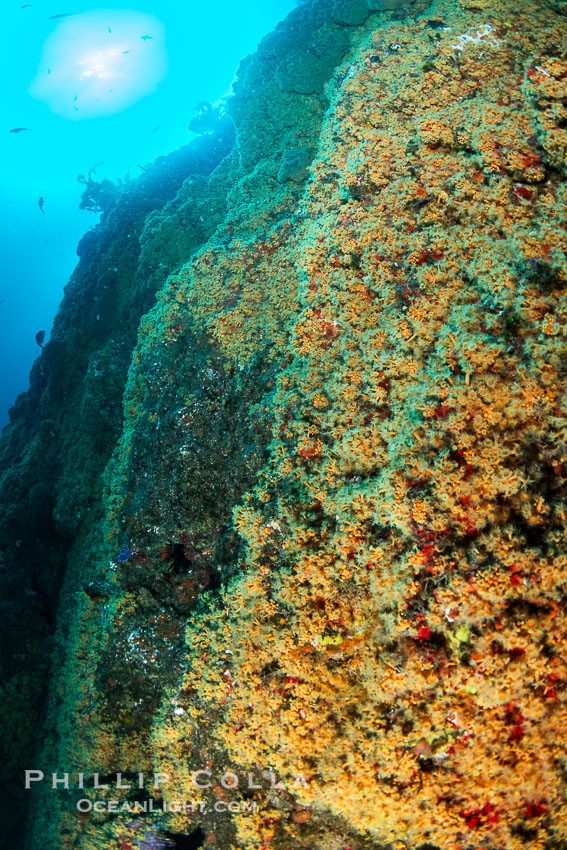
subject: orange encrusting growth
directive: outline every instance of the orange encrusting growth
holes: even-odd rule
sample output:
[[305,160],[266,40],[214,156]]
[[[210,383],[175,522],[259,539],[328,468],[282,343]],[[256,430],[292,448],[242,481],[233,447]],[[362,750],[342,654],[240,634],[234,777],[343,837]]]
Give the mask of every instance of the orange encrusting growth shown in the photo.
[[[545,44],[564,41],[567,22],[530,3],[475,3],[478,26],[456,4],[445,2],[426,18],[379,27],[339,77],[303,208],[301,230],[274,255],[270,281],[299,279],[298,309],[289,340],[293,358],[277,379],[271,460],[235,515],[235,526],[248,545],[241,577],[232,581],[216,614],[195,618],[188,631],[191,665],[180,702],[196,724],[220,741],[237,765],[271,767],[289,784],[301,773],[309,783],[295,792],[299,803],[340,816],[354,831],[397,846],[524,848],[567,836],[564,735],[567,717],[565,487],[567,476],[565,371],[567,303],[563,106],[565,61],[543,53]],[[258,285],[243,269],[237,304],[213,320],[213,333],[228,357],[243,358],[254,344],[248,322],[259,321]],[[291,828],[275,807],[254,818],[236,816],[241,847],[268,847]],[[174,730],[156,729],[156,741]]]

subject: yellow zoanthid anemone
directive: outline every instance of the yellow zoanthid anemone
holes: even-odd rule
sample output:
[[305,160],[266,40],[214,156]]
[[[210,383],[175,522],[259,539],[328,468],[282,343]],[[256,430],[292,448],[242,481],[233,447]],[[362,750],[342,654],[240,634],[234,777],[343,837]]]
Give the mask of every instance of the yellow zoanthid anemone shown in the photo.
[[[567,838],[565,723],[567,715],[565,492],[567,473],[565,380],[567,311],[565,132],[566,19],[534,2],[439,2],[423,17],[380,24],[334,77],[330,107],[296,227],[271,247],[269,278],[248,277],[241,263],[230,310],[213,315],[208,326],[226,357],[246,359],[258,334],[271,334],[289,355],[269,403],[275,412],[269,461],[235,513],[235,527],[247,545],[240,569],[217,606],[194,616],[188,628],[189,668],[177,698],[201,743],[214,740],[237,767],[272,769],[293,792],[286,808],[269,799],[255,817],[235,815],[239,848],[322,847],[314,826],[323,815],[337,818],[356,846],[541,849]],[[157,758],[173,775],[188,733],[165,716],[153,731]],[[286,313],[286,327],[274,332],[279,290]],[[197,280],[193,291],[194,309],[206,311]],[[225,261],[212,250],[210,279]]]

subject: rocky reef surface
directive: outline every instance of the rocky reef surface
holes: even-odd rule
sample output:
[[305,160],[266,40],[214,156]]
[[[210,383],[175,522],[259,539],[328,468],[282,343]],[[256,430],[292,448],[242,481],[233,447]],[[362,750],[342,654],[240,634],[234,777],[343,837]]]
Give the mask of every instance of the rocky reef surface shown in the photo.
[[[229,108],[233,126],[160,163],[126,190],[79,246],[80,261],[51,336],[2,438],[2,691],[3,747],[10,777],[23,766],[70,774],[68,789],[39,782],[15,803],[28,803],[27,850],[200,847],[240,850],[510,849],[563,847],[567,838],[565,723],[567,714],[565,490],[567,479],[566,385],[567,279],[566,239],[567,71],[565,4],[556,0],[441,0],[434,2],[306,0],[242,63]],[[108,789],[92,789],[93,772]]]

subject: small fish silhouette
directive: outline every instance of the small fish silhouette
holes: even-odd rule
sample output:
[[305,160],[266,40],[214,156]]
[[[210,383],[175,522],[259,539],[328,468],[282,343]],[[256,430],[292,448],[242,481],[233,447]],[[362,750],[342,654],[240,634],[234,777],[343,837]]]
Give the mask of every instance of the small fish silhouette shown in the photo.
[[146,40],[153,39],[153,37],[149,35],[146,34],[146,35],[141,36],[141,40]]
[[9,132],[14,134],[19,133],[23,131],[30,131],[31,129],[32,128],[22,127],[16,127],[18,128],[11,129]]
[[46,334],[45,330],[39,330],[35,335],[35,340],[39,347],[41,348],[43,347],[43,343],[45,339]]
[[44,202],[45,204],[44,198],[45,197],[41,196],[38,201],[38,205],[41,211],[44,213]]
[[21,6],[22,9],[28,8],[32,6],[32,4],[26,4]]
[[57,19],[64,18],[78,14],[76,13],[60,13],[58,14],[53,15],[48,19]]

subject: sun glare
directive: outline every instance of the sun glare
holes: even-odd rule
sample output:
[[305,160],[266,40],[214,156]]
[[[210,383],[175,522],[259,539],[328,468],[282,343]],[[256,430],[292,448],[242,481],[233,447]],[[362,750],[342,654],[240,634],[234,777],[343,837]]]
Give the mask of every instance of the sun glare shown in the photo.
[[154,16],[130,10],[100,9],[72,16],[60,22],[45,43],[36,76],[29,89],[32,96],[47,103],[56,114],[75,120],[116,114],[155,90],[166,74],[167,64],[163,26]]
[[125,70],[125,62],[122,58],[122,71],[120,67],[121,59],[121,51],[114,49],[100,50],[94,52],[86,53],[83,58],[79,60],[78,64],[79,68],[79,80],[87,79],[110,80],[120,76]]

